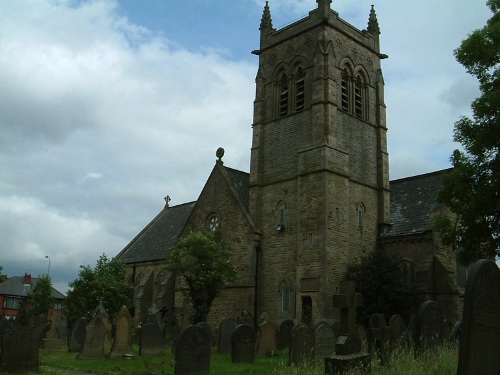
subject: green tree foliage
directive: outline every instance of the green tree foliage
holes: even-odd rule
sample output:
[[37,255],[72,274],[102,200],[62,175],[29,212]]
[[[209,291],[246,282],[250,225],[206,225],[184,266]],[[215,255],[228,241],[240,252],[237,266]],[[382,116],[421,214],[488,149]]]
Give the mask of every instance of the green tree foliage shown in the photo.
[[0,283],[6,280],[8,277],[7,275],[3,274],[3,266],[0,265]]
[[168,269],[184,279],[188,290],[187,295],[190,295],[195,313],[193,320],[194,324],[206,320],[213,301],[218,295],[227,282],[233,281],[236,276],[236,270],[230,259],[231,255],[224,245],[220,232],[193,232],[178,241],[177,245],[167,251],[166,259]]
[[500,69],[500,0],[490,0],[486,2],[493,14],[484,27],[471,33],[455,51],[456,59],[466,68],[468,73],[476,77],[480,83],[481,96],[472,102],[473,118],[463,117],[455,123],[454,140],[462,144],[464,152],[455,151],[452,157],[454,168],[445,178],[443,187],[439,194],[438,201],[447,205],[457,220],[442,215],[437,218],[435,227],[441,234],[445,244],[452,245],[457,249],[459,259],[465,266],[481,258],[490,258],[500,255]]
[[54,297],[52,292],[52,288],[51,279],[49,275],[43,275],[38,278],[33,290],[29,293],[28,297],[31,309],[31,315],[37,316],[43,314],[48,314],[48,310],[53,307],[54,303]]
[[89,266],[80,266],[79,277],[68,284],[73,289],[68,291],[65,303],[65,312],[70,322],[74,321],[80,317],[89,317],[98,304],[101,298],[103,305],[110,316],[116,314],[123,305],[131,309],[132,305],[133,287],[125,283],[125,266],[122,260],[115,259],[109,260],[105,254],[100,256],[94,269]]
[[400,258],[391,254],[381,246],[374,251],[362,258],[360,264],[354,264],[348,267],[348,272],[356,274],[356,291],[362,293],[364,305],[358,311],[358,317],[359,321],[365,324],[371,315],[377,313],[383,314],[387,320],[394,314],[399,314],[407,319],[415,306],[415,293],[414,288],[404,284],[400,266],[401,262]]

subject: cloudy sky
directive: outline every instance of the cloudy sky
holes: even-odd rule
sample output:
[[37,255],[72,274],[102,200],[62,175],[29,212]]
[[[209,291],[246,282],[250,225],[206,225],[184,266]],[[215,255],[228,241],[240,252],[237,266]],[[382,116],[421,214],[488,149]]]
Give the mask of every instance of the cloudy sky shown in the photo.
[[[196,200],[216,160],[215,151],[220,146],[225,148],[225,165],[249,172],[254,84],[258,59],[249,52],[259,48],[259,27],[264,0],[18,0],[0,0],[0,264],[8,276],[47,273],[50,259],[50,274],[57,289],[65,294],[68,283],[78,277],[79,265],[94,265],[100,254],[115,255],[165,206],[163,198],[168,194],[173,205]],[[470,102],[479,94],[476,81],[454,60],[453,51],[472,30],[482,27],[491,15],[483,0],[334,0],[332,6],[342,18],[359,29],[366,28],[370,7],[374,2],[381,30],[381,50],[390,56],[383,63],[388,121],[391,180],[449,167],[449,156],[458,145],[452,142],[453,123],[462,115],[470,115]],[[269,0],[274,26],[278,28],[302,17],[317,6],[315,0]]]

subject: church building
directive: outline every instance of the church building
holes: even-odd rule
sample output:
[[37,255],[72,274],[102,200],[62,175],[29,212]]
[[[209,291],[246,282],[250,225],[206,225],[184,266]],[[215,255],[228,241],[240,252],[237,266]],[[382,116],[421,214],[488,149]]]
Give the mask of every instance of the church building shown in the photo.
[[441,303],[450,322],[457,320],[463,293],[463,270],[458,269],[453,250],[441,245],[438,234],[432,230],[432,217],[442,209],[434,200],[445,170],[390,182],[384,85],[381,63],[388,56],[381,52],[379,42],[380,30],[373,5],[369,13],[367,30],[359,30],[342,19],[331,7],[331,0],[317,0],[317,7],[304,18],[280,29],[274,29],[269,5],[266,1],[260,26],[260,48],[252,52],[259,58],[254,105],[250,173],[228,168],[223,163],[224,149],[218,148],[215,165],[197,201],[170,207],[167,196],[165,208],[117,255],[126,263],[128,281],[134,285],[135,321],[141,321],[153,306],[163,306],[185,323],[191,314],[190,301],[184,296],[174,276],[165,269],[165,253],[181,237],[193,231],[220,229],[226,244],[231,250],[238,276],[213,303],[208,322],[215,326],[222,317],[247,316],[256,324],[264,317],[276,323],[289,319],[309,323],[337,316],[331,301],[345,276],[347,267],[381,245],[402,258],[401,271],[406,283],[415,286],[420,300],[434,299]]

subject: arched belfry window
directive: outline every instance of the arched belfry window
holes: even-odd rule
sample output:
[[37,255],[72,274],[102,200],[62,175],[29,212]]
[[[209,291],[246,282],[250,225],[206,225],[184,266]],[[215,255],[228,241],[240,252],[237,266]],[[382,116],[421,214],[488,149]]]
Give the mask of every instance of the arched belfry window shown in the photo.
[[365,81],[362,75],[358,74],[354,83],[354,112],[357,117],[365,119],[366,117],[366,86]]
[[289,94],[288,81],[287,77],[285,73],[282,73],[280,77],[279,90],[279,115],[281,116],[285,116],[288,112],[288,100]]
[[357,222],[359,227],[361,227],[364,225],[365,207],[362,202],[357,205]]
[[280,232],[284,231],[285,227],[285,215],[286,211],[285,208],[285,204],[282,202],[281,201],[278,205],[277,210],[277,231]]
[[364,120],[368,119],[367,96],[367,86],[364,74],[360,70],[357,74],[353,75],[349,67],[345,66],[341,72],[341,78],[340,82],[341,90],[340,96],[341,100],[341,110]]
[[341,74],[341,102],[342,110],[347,112],[349,111],[350,103],[350,95],[349,84],[350,76],[349,72],[346,67],[344,68]]
[[305,84],[304,79],[305,77],[304,70],[299,66],[296,71],[295,82],[295,109],[296,111],[300,111],[304,109],[305,89]]

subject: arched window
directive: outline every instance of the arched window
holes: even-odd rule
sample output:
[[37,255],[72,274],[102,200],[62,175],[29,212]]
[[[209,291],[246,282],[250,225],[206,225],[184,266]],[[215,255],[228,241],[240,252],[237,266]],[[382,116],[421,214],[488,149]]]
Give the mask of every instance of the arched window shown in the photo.
[[206,225],[207,225],[208,230],[213,231],[217,231],[219,228],[220,230],[220,220],[219,216],[215,213],[213,213],[208,216],[208,217]]
[[364,117],[363,116],[363,87],[361,79],[359,75],[358,75],[355,81],[354,90],[354,95],[355,101],[354,99],[355,109],[355,115],[360,118]]
[[340,104],[343,111],[362,119],[366,120],[368,115],[367,102],[367,86],[364,74],[360,71],[355,75],[353,75],[349,67],[345,66],[342,70],[340,84],[341,88],[340,99],[341,103]]
[[290,288],[287,282],[285,280],[282,284],[281,289],[281,312],[284,313],[289,313],[290,309]]
[[402,260],[400,266],[401,277],[403,285],[407,286],[408,287],[414,286],[416,282],[416,270],[415,265],[414,263],[407,260]]
[[341,74],[341,102],[342,110],[347,112],[349,111],[350,103],[350,95],[349,84],[350,76],[349,71],[345,68],[344,68]]
[[299,66],[297,69],[296,73],[295,90],[295,109],[296,111],[300,111],[304,109],[304,101],[305,95],[304,91],[305,87],[304,78],[305,75],[303,69]]
[[288,81],[287,77],[285,73],[282,73],[281,78],[280,76],[279,93],[279,115],[281,116],[285,116],[288,112],[288,98],[289,94],[288,85]]
[[285,204],[282,202],[281,201],[278,205],[277,210],[277,230],[280,232],[284,231],[285,227],[285,215],[286,211],[285,208]]
[[157,278],[157,295],[159,296],[163,295],[166,289],[166,280],[164,275],[163,272],[159,274]]
[[364,221],[365,207],[363,204],[364,203],[359,203],[357,207],[357,222],[359,227],[361,227],[364,225]]

